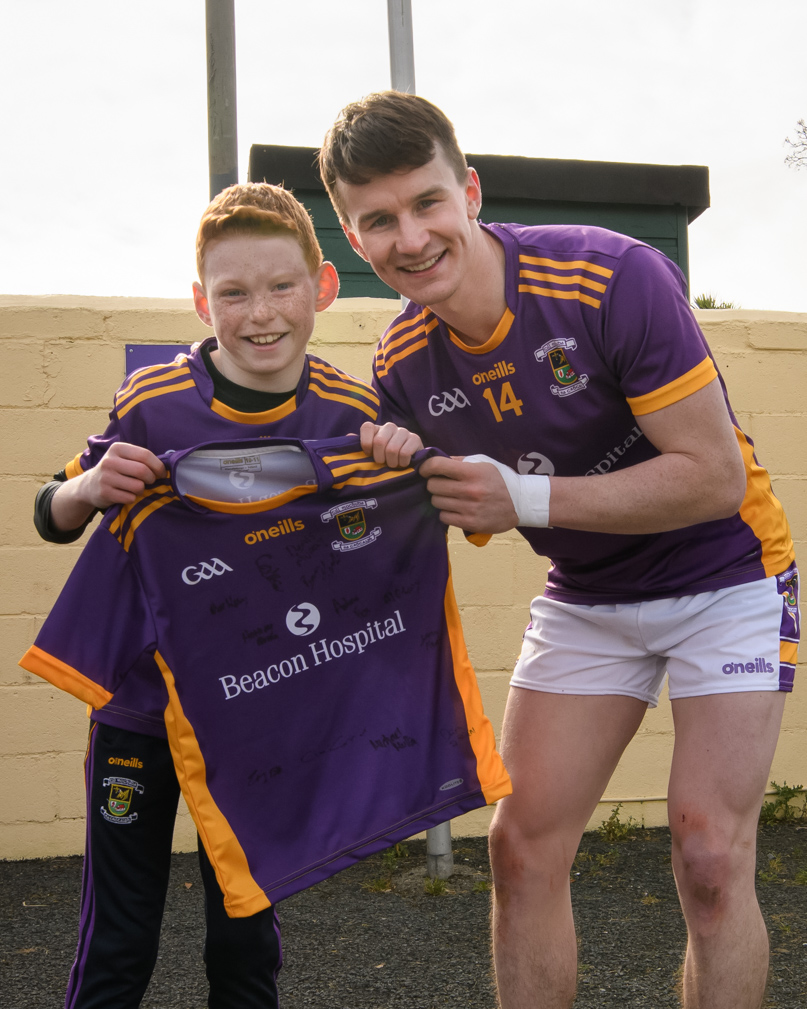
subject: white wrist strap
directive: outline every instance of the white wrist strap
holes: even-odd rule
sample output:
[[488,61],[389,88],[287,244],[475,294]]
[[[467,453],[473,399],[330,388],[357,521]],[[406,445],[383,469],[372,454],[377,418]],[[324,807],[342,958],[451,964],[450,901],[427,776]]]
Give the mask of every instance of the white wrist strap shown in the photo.
[[546,475],[520,475],[504,464],[483,454],[465,456],[463,462],[480,463],[489,463],[497,469],[503,478],[518,518],[518,526],[546,528],[549,526],[550,478]]

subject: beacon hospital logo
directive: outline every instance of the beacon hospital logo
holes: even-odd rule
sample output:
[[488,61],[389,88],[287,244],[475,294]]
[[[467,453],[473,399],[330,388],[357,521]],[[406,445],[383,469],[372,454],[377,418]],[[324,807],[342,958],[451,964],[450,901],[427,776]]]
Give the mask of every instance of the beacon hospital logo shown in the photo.
[[381,535],[381,529],[379,525],[368,531],[368,524],[365,512],[376,509],[378,504],[377,499],[370,498],[343,503],[321,514],[321,520],[326,524],[336,519],[336,527],[342,539],[332,541],[331,546],[334,551],[349,552],[370,545]]
[[286,616],[286,626],[291,633],[297,636],[306,636],[313,633],[318,627],[321,619],[320,612],[314,604],[307,602],[302,602],[290,608]]

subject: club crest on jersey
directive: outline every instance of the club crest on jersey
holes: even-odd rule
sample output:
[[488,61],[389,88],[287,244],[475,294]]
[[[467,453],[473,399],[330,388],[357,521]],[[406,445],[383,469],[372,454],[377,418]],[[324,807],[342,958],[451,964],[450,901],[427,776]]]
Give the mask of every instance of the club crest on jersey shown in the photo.
[[341,552],[346,552],[365,547],[375,541],[381,534],[381,528],[377,526],[369,531],[365,511],[377,508],[377,499],[365,499],[345,503],[334,507],[321,515],[322,521],[326,523],[336,519],[338,529],[342,539],[331,541],[332,549]]
[[363,508],[358,509],[343,513],[336,516],[339,529],[341,536],[346,540],[351,542],[359,539],[364,536],[367,530],[367,525]]
[[566,397],[586,388],[589,380],[587,375],[578,375],[567,358],[565,350],[576,350],[577,346],[576,340],[572,338],[560,338],[549,341],[533,353],[539,363],[548,359],[558,384],[549,385],[552,394],[561,397]]
[[120,824],[130,824],[139,818],[137,812],[129,812],[135,794],[143,794],[144,788],[141,784],[131,779],[119,777],[109,777],[103,779],[103,787],[110,787],[106,805],[100,808],[101,815],[109,822],[114,822]]

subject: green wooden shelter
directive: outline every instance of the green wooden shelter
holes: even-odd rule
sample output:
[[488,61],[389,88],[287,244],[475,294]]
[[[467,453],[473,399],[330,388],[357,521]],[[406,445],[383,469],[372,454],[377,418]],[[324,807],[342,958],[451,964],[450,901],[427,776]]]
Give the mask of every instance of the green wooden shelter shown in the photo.
[[[677,166],[467,154],[467,160],[479,173],[483,195],[481,220],[533,224],[584,224],[606,228],[635,237],[659,249],[680,266],[688,280],[688,224],[710,206],[708,168],[703,166]],[[336,265],[341,280],[340,297],[398,297],[348,245],[315,167],[316,149],[254,144],[250,150],[249,179],[285,185],[310,210],[325,257]]]

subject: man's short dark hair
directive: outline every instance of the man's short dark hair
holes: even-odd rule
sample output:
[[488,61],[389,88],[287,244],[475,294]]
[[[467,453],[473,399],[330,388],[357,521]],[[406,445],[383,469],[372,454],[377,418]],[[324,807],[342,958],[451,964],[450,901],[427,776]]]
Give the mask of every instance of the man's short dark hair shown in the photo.
[[437,144],[442,149],[459,182],[465,182],[467,166],[465,158],[458,145],[452,124],[441,110],[421,97],[396,91],[385,91],[371,94],[345,107],[326,135],[318,160],[321,177],[339,217],[343,222],[347,221],[345,209],[340,200],[336,184],[338,180],[355,185],[366,184],[377,176],[419,168],[431,161],[435,155]]

